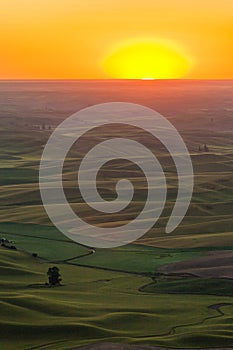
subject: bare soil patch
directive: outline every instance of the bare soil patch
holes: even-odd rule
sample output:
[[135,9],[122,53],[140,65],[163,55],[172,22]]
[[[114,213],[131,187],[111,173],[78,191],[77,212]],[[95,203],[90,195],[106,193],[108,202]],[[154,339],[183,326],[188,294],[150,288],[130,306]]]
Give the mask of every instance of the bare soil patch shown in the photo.
[[159,272],[168,273],[191,273],[197,276],[211,278],[209,277],[222,278],[233,278],[233,250],[227,251],[214,251],[208,252],[206,256],[197,258],[191,260],[174,263],[163,266],[159,268]]

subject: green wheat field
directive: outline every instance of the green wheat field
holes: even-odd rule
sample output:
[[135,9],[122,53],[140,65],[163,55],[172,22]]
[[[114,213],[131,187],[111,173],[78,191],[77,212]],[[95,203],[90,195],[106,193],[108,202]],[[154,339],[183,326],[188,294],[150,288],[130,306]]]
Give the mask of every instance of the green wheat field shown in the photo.
[[[169,348],[228,348],[233,347],[233,164],[233,124],[232,81],[208,82],[115,82],[0,82],[0,238],[10,241],[18,249],[10,249],[9,244],[0,246],[0,338],[1,350],[42,349],[66,350],[100,342],[119,343]],[[161,217],[151,230],[139,240],[129,245],[113,249],[95,249],[82,246],[70,240],[56,229],[50,221],[42,205],[39,189],[39,165],[43,148],[54,128],[70,114],[86,106],[108,101],[124,101],[140,103],[156,109],[170,120],[182,135],[191,155],[195,177],[195,183],[192,201],[186,216],[174,233],[166,234],[164,229],[176,199],[177,189],[176,169],[170,156],[158,142],[154,143],[148,135],[135,134],[135,138],[153,150],[163,166],[168,182],[168,198]],[[76,186],[76,167],[91,144],[119,134],[127,137],[129,130],[123,131],[116,127],[110,136],[106,130],[96,131],[85,136],[80,144],[71,150],[65,163],[63,181],[66,194],[73,209],[89,223],[106,227],[122,224],[133,219],[145,200],[145,181],[138,168],[131,164],[119,161],[105,166],[98,181],[101,194],[106,199],[115,199],[114,184],[124,171],[137,188],[132,204],[123,213],[107,215],[95,213],[84,203]],[[59,267],[62,278],[62,287],[46,287],[48,268],[55,265]],[[209,151],[199,150],[205,143]],[[106,188],[106,178],[111,180]]]

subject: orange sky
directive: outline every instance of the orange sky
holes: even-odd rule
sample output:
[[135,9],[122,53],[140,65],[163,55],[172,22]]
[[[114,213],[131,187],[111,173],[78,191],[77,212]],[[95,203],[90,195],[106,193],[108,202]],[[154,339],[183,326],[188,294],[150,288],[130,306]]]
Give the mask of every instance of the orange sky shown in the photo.
[[[183,55],[189,62],[188,69],[179,77],[201,79],[233,79],[233,0],[227,0],[130,0],[1,0],[0,23],[0,40],[1,44],[0,67],[0,79],[71,79],[127,77],[127,66],[122,71],[126,76],[117,76],[118,72],[125,64],[126,54],[116,54],[115,62],[111,63],[111,69],[106,69],[105,61],[113,54],[121,50],[121,46],[126,46],[136,42],[142,43],[147,41],[164,43],[170,47],[177,48],[179,54]],[[173,74],[166,72],[165,78],[176,77],[175,70]],[[172,61],[172,56],[167,56],[167,62]],[[146,63],[145,56],[142,62]]]

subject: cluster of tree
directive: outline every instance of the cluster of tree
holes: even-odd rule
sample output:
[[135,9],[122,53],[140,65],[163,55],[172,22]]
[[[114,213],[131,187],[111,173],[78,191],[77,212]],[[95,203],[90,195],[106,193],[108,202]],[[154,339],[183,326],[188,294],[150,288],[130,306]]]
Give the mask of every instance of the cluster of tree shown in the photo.
[[199,146],[198,151],[201,152],[209,152],[209,149],[207,145],[205,143],[203,146]]
[[41,125],[40,126],[40,130],[51,130],[52,128],[52,126],[50,125],[43,124]]
[[0,240],[1,246],[6,248],[15,250],[17,249],[15,245],[11,245],[14,244],[14,241],[9,240],[5,238],[1,238]]
[[8,245],[4,243],[1,244],[2,247],[14,250],[17,250],[16,246],[12,245]]
[[60,284],[62,280],[59,269],[59,268],[55,266],[53,267],[48,269],[47,273],[49,284],[49,285],[53,286],[57,285],[61,285]]

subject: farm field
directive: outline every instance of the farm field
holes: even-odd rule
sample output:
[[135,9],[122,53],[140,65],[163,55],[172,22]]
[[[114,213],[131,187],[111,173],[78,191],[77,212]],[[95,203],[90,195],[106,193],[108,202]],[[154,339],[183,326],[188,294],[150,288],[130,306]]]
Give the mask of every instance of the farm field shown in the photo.
[[[115,343],[164,348],[233,348],[233,333],[232,329],[233,313],[233,216],[233,149],[232,82],[207,83],[173,82],[167,87],[164,81],[159,87],[154,83],[138,82],[135,87],[132,82],[96,83],[94,88],[91,82],[33,83],[23,83],[15,87],[8,82],[0,84],[0,203],[0,238],[10,241],[17,249],[9,249],[8,245],[0,247],[0,345],[5,350],[31,350],[35,349],[62,350],[75,349],[79,347],[99,343]],[[177,196],[177,181],[176,170],[171,158],[159,143],[154,144],[148,135],[135,134],[135,139],[142,142],[155,152],[164,169],[168,183],[168,195],[165,207],[159,220],[147,234],[132,244],[112,249],[95,249],[77,244],[58,231],[51,223],[42,205],[38,186],[39,164],[44,145],[55,126],[67,116],[79,109],[94,103],[124,99],[127,90],[134,101],[158,109],[177,127],[188,147],[193,163],[195,178],[193,198],[186,216],[177,229],[168,235],[164,230]],[[115,184],[124,172],[136,187],[133,201],[123,212],[115,214],[98,214],[85,204],[77,187],[76,178],[78,164],[92,144],[104,140],[110,135],[103,129],[88,134],[69,153],[64,166],[63,182],[66,195],[72,208],[89,224],[106,227],[114,227],[132,220],[143,206],[146,196],[145,181],[139,169],[131,164],[119,161],[104,166],[98,179],[101,196],[109,201],[115,198]],[[55,265],[59,267],[62,277],[62,286],[51,288],[45,285],[47,268]],[[122,131],[116,127],[109,137],[119,135],[127,137],[129,130]],[[174,95],[176,100],[171,107],[167,105],[166,100]],[[209,152],[198,151],[198,146],[208,144]],[[146,98],[142,101],[141,94],[142,89],[147,90]],[[109,181],[106,188],[106,177]]]
[[[1,326],[0,330],[2,346],[6,349],[37,349],[43,349],[46,345],[48,349],[68,349],[78,345],[100,341],[105,341],[179,347],[209,347],[218,345],[226,347],[232,345],[232,298],[224,296],[198,295],[171,295],[161,290],[156,294],[138,291],[140,287],[151,280],[147,277],[92,269],[64,264],[59,265],[63,278],[64,286],[51,289],[43,285],[46,279],[45,273],[50,264],[36,259],[25,253],[12,251],[1,248]],[[222,314],[210,306],[221,304]]]

